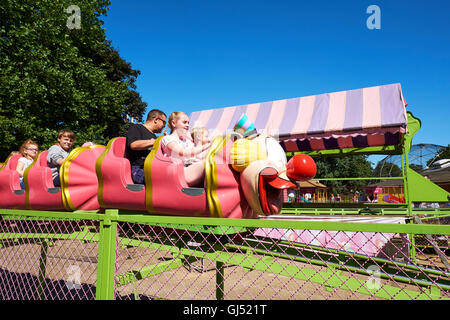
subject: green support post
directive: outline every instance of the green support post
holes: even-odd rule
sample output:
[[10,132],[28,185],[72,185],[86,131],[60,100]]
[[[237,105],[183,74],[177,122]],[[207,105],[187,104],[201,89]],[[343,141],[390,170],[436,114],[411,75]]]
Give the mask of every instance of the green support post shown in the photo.
[[[409,192],[408,178],[407,169],[409,165],[408,160],[408,156],[409,148],[404,147],[401,156],[401,165],[403,180],[403,189],[405,201],[407,205],[407,214],[410,218],[413,215],[411,198]],[[416,251],[415,252],[414,235],[412,234],[408,234],[410,241],[408,245],[409,247],[409,255],[412,261],[415,261]],[[408,143],[408,139],[407,140]]]
[[115,296],[115,265],[117,241],[117,227],[118,209],[107,209],[105,212],[105,216],[100,225],[100,233],[98,249],[98,262],[97,277],[96,300],[114,300]]
[[[412,217],[412,200],[410,192],[409,179],[408,173],[409,163],[409,158],[408,156],[409,150],[406,150],[404,156],[404,165],[402,160],[402,162],[404,179],[404,187],[405,201],[407,205],[408,211],[408,215]],[[403,154],[402,157],[403,159]]]
[[[410,191],[408,177],[408,171],[409,163],[408,158],[409,148],[407,148],[404,153],[404,157],[402,154],[402,169],[404,177],[404,186],[405,200],[407,204],[407,212],[408,216],[412,217],[413,216],[412,205],[412,200],[410,195]],[[410,257],[413,262],[416,262],[416,254],[415,241],[414,234],[408,234],[409,240],[410,238],[409,245],[409,249]],[[404,162],[403,163],[403,158],[404,158]]]
[[[407,204],[408,214],[411,218],[413,214],[412,207],[412,201],[409,183],[410,183],[409,178],[408,172],[409,166],[409,153],[411,149],[412,145],[412,141],[415,134],[420,130],[421,124],[420,119],[416,118],[409,112],[407,112],[408,126],[407,124],[408,132],[404,136],[403,150],[402,155],[402,171],[404,178],[404,186],[405,200]],[[413,234],[409,234],[410,239],[409,246],[410,257],[414,263],[416,260],[415,239]]]

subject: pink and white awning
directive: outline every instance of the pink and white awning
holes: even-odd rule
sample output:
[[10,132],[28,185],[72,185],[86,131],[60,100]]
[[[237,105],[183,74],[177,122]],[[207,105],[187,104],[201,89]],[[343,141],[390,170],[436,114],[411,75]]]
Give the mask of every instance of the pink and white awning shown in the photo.
[[388,145],[397,145],[400,141],[400,135],[406,132],[407,119],[406,112],[406,104],[401,89],[401,84],[393,84],[324,94],[311,96],[229,107],[193,112],[190,117],[190,128],[202,126],[208,128],[212,136],[231,132],[239,119],[244,113],[253,122],[258,132],[268,134],[277,138],[286,151],[302,151]]

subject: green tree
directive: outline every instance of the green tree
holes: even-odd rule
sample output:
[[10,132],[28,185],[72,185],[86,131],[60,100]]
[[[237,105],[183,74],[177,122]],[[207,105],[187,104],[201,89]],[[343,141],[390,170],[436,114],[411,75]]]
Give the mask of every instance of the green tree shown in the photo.
[[56,132],[62,128],[69,128],[77,134],[76,146],[88,140],[104,144],[111,138],[123,134],[128,126],[123,120],[124,113],[141,119],[146,107],[136,90],[135,81],[140,72],[133,69],[129,63],[124,61],[106,38],[101,17],[106,15],[110,4],[110,0],[88,0],[76,3],[80,10],[80,29],[68,26],[74,14],[65,12],[74,2],[67,0],[1,0],[0,6],[0,159],[4,159],[12,150],[16,150],[24,140],[30,138],[38,142],[42,149],[47,148],[56,141]]
[[[350,156],[338,157],[315,158],[317,169],[316,177],[325,178],[346,178],[369,177],[372,175],[371,163],[367,159],[367,155],[348,155]],[[362,188],[368,182],[365,180],[353,180],[349,181],[343,180],[339,180],[335,181],[326,181],[323,183],[330,187],[330,193],[343,193],[351,190],[355,191]]]

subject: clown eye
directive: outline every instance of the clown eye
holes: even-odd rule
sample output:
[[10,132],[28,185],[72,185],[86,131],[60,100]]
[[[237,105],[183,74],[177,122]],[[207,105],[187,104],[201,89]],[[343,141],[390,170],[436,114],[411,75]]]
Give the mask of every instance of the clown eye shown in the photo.
[[272,161],[275,165],[281,169],[284,169],[286,165],[287,161],[287,159],[284,151],[278,142],[274,138],[268,137],[265,140],[268,160]]

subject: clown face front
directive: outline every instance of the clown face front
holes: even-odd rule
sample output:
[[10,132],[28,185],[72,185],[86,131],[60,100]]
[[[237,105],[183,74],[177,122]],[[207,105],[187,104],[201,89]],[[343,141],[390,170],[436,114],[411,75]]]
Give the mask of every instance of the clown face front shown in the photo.
[[233,169],[241,173],[240,178],[241,187],[245,197],[252,210],[259,215],[270,215],[279,214],[282,208],[283,200],[282,190],[287,189],[296,188],[299,181],[306,181],[312,179],[316,173],[316,166],[314,160],[307,155],[302,154],[298,154],[292,157],[288,163],[284,151],[278,142],[274,138],[263,135],[260,135],[253,139],[240,139],[234,142],[230,157]]

